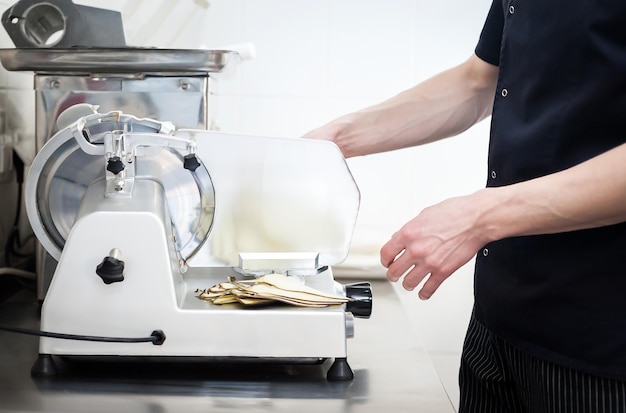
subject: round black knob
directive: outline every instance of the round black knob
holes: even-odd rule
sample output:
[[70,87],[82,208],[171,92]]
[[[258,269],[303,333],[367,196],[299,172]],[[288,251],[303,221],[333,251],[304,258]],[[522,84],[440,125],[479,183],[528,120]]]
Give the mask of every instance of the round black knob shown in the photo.
[[107,167],[106,169],[116,175],[118,174],[125,169],[125,165],[122,161],[120,157],[116,156],[115,157],[111,157],[107,162]]
[[184,168],[193,172],[194,171],[200,166],[200,161],[199,163],[198,159],[195,154],[189,154],[184,156]]
[[118,259],[111,256],[106,256],[103,260],[97,267],[96,270],[97,275],[100,276],[105,284],[109,284],[123,281],[124,279],[123,270],[124,272],[124,261]]
[[372,312],[373,300],[371,285],[369,282],[362,282],[358,283],[350,284],[344,286],[347,297],[351,299],[346,305],[346,311],[351,313],[358,318],[369,318]]

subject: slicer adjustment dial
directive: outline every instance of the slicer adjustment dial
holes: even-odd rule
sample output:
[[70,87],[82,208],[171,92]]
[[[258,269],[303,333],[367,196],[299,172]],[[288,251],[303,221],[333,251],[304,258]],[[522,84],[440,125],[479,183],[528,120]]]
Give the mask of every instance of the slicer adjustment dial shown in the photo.
[[125,264],[121,257],[120,251],[117,249],[113,249],[108,256],[104,257],[103,261],[96,267],[96,274],[102,279],[105,284],[110,284],[123,281],[124,277],[123,273]]

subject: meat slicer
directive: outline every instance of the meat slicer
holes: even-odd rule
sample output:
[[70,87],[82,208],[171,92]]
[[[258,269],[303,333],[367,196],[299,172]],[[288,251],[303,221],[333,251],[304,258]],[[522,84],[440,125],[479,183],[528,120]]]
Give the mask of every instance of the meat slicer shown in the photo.
[[[347,339],[353,336],[354,317],[370,317],[372,298],[369,283],[341,285],[333,277],[332,266],[346,259],[358,211],[361,196],[341,153],[332,142],[238,135],[202,130],[177,130],[172,123],[137,117],[117,111],[99,114],[95,106],[80,104],[69,108],[58,118],[59,130],[42,148],[33,162],[26,182],[25,199],[28,217],[39,242],[58,263],[41,309],[40,354],[31,371],[32,375],[51,375],[57,373],[53,356],[73,358],[168,358],[291,363],[334,361],[327,372],[327,380],[351,380],[354,374],[347,362]],[[197,291],[227,280],[248,280],[276,272],[320,292],[346,297],[348,303],[313,308],[283,305],[267,305],[251,308],[235,304],[218,305],[198,299]]]

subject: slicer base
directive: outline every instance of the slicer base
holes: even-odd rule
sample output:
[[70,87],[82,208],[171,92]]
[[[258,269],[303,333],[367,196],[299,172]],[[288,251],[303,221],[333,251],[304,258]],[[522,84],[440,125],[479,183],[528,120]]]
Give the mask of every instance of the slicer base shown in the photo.
[[[77,364],[87,363],[86,366],[94,366],[90,363],[104,363],[108,366],[123,365],[127,363],[136,363],[143,366],[149,366],[153,364],[173,363],[182,366],[204,364],[216,366],[242,366],[245,371],[249,365],[252,372],[258,365],[278,367],[282,365],[297,366],[308,366],[323,365],[329,360],[325,358],[274,358],[236,357],[160,357],[138,356],[58,356],[61,363],[64,367],[58,367],[52,354],[40,354],[31,369],[31,377],[54,377],[67,370],[67,366]],[[348,363],[346,358],[335,358],[331,366],[326,372],[326,378],[328,382],[349,381],[354,380],[354,374]]]

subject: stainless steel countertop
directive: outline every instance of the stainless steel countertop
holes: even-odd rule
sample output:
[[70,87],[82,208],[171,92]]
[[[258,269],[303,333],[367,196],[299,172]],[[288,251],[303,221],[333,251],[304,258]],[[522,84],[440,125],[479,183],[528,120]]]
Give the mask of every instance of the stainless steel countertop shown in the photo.
[[[386,281],[376,280],[372,282],[373,295],[373,313],[370,319],[356,319],[355,337],[348,340],[348,362],[356,374],[352,382],[326,382],[326,373],[330,361],[320,365],[230,365],[199,363],[97,363],[61,364],[63,372],[55,378],[32,378],[29,371],[38,354],[38,338],[0,331],[0,412],[146,412],[151,413],[180,412],[286,412],[293,413],[320,412],[324,413],[345,412],[409,412],[448,413],[454,410],[424,348],[409,326],[409,322],[394,290]],[[38,328],[36,293],[23,291],[0,305],[0,324],[28,328]]]

